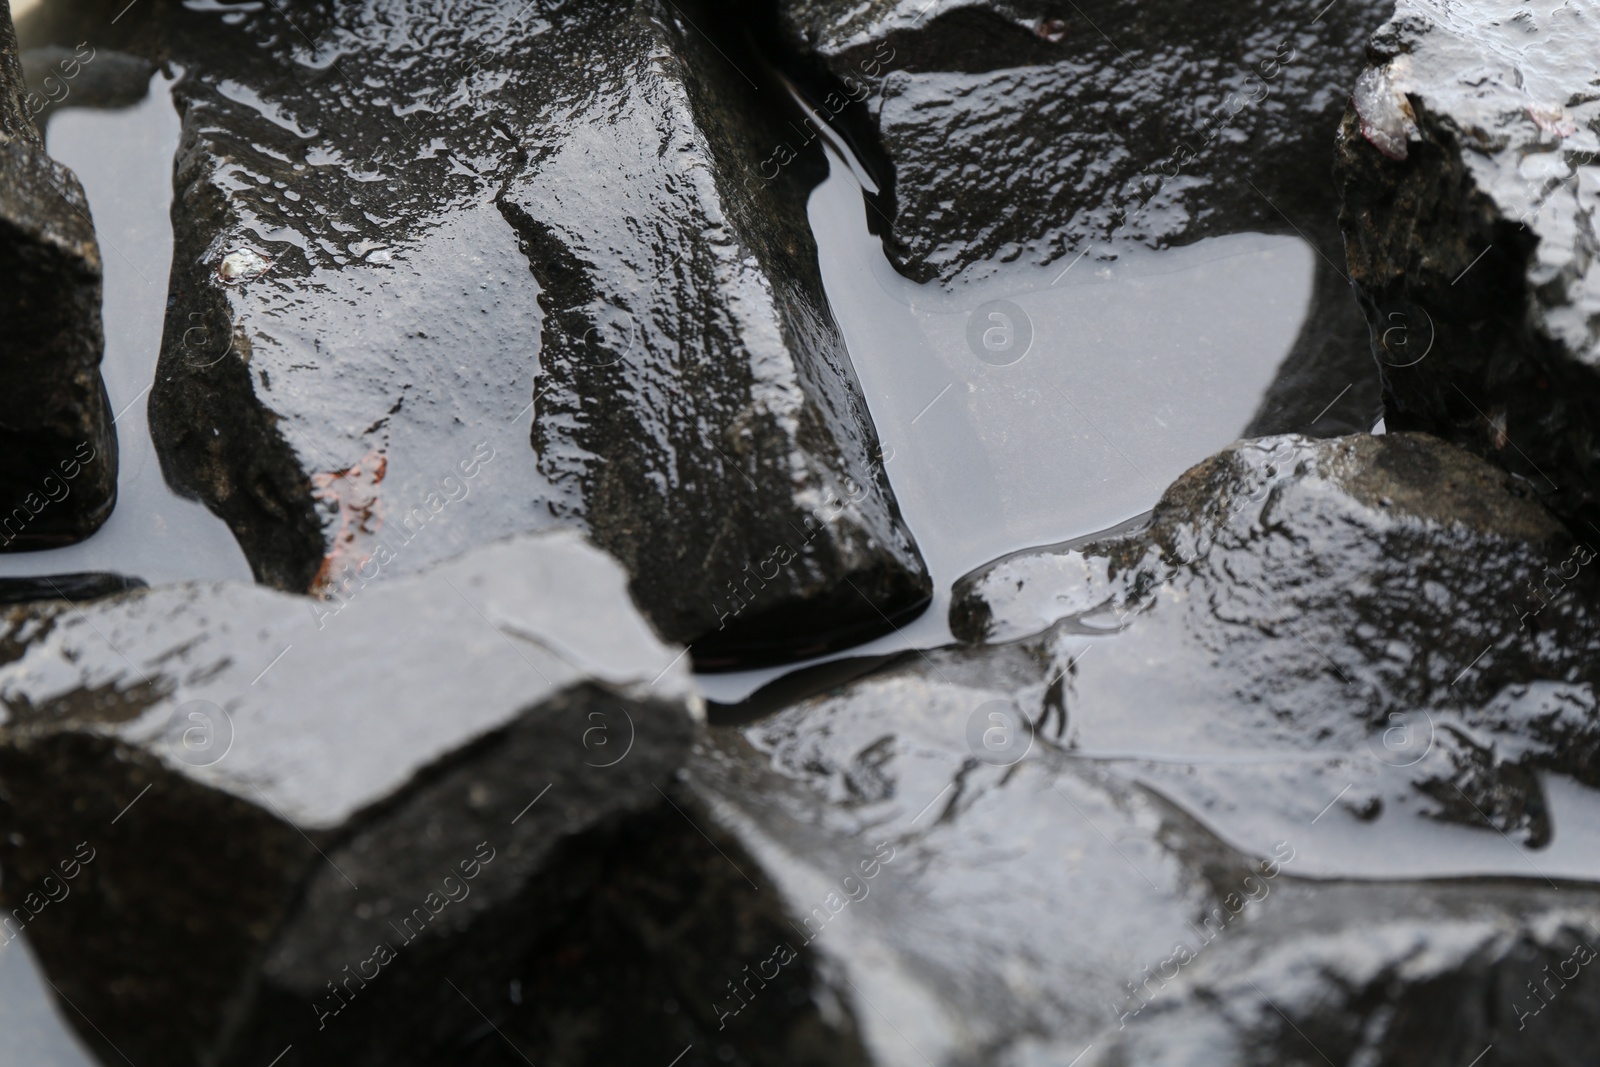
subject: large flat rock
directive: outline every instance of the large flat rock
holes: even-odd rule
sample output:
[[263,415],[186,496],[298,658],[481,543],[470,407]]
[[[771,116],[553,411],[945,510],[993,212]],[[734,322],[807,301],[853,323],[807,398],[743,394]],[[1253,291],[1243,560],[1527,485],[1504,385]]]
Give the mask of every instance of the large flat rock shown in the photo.
[[5,326],[0,358],[0,553],[71,544],[88,536],[107,519],[116,500],[117,443],[99,367],[104,343],[101,319],[102,266],[87,202],[77,177],[47,155],[35,118],[49,101],[24,84],[8,5],[0,1],[0,320]]
[[4,793],[4,898],[64,1001],[81,1013],[83,1038],[106,1057],[124,1053],[138,1062],[252,1063],[294,1044],[292,1063],[427,1063],[481,1022],[470,1001],[499,1006],[523,959],[592,888],[618,835],[636,818],[657,826],[674,773],[686,758],[700,711],[683,658],[655,637],[628,597],[624,572],[571,531],[518,537],[367,592],[337,612],[312,599],[239,583],[145,589],[79,605],[56,600],[9,608],[0,619],[0,793]]
[[1600,513],[1596,485],[1600,453],[1593,428],[1600,408],[1600,283],[1593,268],[1597,134],[1595,38],[1600,17],[1590,5],[1561,5],[1547,10],[1496,0],[1464,6],[1425,0],[1402,0],[1371,42],[1371,65],[1353,84],[1353,101],[1338,138],[1349,266],[1368,313],[1383,369],[1388,426],[1435,433],[1526,476],[1551,505],[1587,536]]
[[172,297],[150,420],[169,482],[200,497],[232,526],[260,581],[337,596],[362,569],[412,573],[473,544],[521,530],[573,524],[624,563],[645,614],[705,667],[782,660],[882,632],[920,609],[929,592],[925,571],[889,492],[870,419],[824,298],[803,207],[821,154],[774,186],[749,179],[744,146],[774,137],[762,94],[690,24],[715,25],[704,13],[646,0],[520,11],[482,0],[441,0],[426,9],[378,0],[343,11],[197,11],[157,3],[116,47],[184,66],[175,94],[186,126],[177,166]]

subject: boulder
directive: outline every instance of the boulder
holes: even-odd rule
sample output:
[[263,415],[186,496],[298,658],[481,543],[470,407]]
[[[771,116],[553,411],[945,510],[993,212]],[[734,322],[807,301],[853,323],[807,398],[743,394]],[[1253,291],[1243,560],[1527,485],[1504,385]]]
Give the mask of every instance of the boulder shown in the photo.
[[178,64],[187,72],[174,91],[186,124],[176,172],[175,255],[162,360],[149,412],[168,482],[198,496],[231,525],[261,582],[338,599],[376,572],[412,573],[484,540],[553,525],[578,526],[625,565],[646,616],[706,668],[781,661],[880,634],[926,605],[929,580],[888,488],[870,418],[822,291],[804,200],[823,163],[818,151],[774,185],[743,170],[745,145],[772,140],[779,92],[748,59],[734,65],[695,27],[716,25],[701,8],[641,0],[520,11],[484,0],[430,3],[424,44],[414,5],[380,2],[349,13],[197,10],[161,2],[105,47]]
[[[1307,828],[1302,821],[1261,853],[1232,847],[1128,765],[1077,752],[1029,722],[1052,708],[1052,673],[1044,644],[1027,643],[911,654],[884,671],[742,729],[716,729],[692,762],[690,783],[717,824],[758,863],[784,903],[796,950],[813,952],[827,987],[857,1022],[868,1062],[876,1064],[1249,1064],[1358,1061],[1375,1065],[1467,1063],[1492,1042],[1509,1061],[1583,1064],[1600,997],[1580,982],[1550,1005],[1527,988],[1597,943],[1600,893],[1565,882],[1555,889],[1534,877],[1490,885],[1470,880],[1329,881],[1306,877]],[[739,1026],[770,996],[759,983],[706,990],[735,1056],[753,1055],[763,1042],[760,1028]],[[1519,1020],[1546,1007],[1545,1028],[1520,1031]]]
[[974,283],[1012,263],[1066,268],[1082,255],[1098,260],[1135,246],[1161,248],[1244,230],[1300,235],[1317,249],[1315,296],[1301,334],[1251,425],[1250,435],[1294,430],[1330,434],[1369,429],[1378,412],[1377,382],[1361,317],[1349,292],[1335,219],[1338,203],[1330,145],[1366,39],[1390,10],[1384,0],[1312,6],[1260,0],[1204,8],[1162,0],[1090,2],[966,0],[935,4],[896,0],[781,0],[775,38],[807,59],[794,72],[812,83],[817,112],[849,130],[885,192],[875,200],[887,251],[898,268],[917,282]]
[[27,101],[36,125],[43,131],[56,111],[65,106],[113,109],[133,106],[147,97],[155,65],[145,59],[95,47],[85,39],[72,47],[52,45],[26,51],[21,56],[28,92]]
[[0,0],[0,321],[7,325],[0,355],[0,552],[32,550],[80,542],[108,518],[116,499],[117,447],[113,418],[99,370],[104,341],[101,320],[101,261],[87,202],[76,176],[48,156],[35,117],[44,102],[25,85],[7,3]]
[[[1531,850],[1552,844],[1558,822],[1599,785],[1594,655],[1600,643],[1594,549],[1537,504],[1527,483],[1431,436],[1396,433],[1313,442],[1291,436],[1242,443],[1192,470],[1169,489],[1146,529],[1096,544],[1026,552],[962,580],[956,591],[951,627],[967,638],[997,640],[1048,626],[1073,664],[1059,695],[1060,721],[1073,746],[1154,761],[1142,774],[1209,813],[1233,840],[1261,842],[1287,823],[1312,820],[1333,796],[1393,844],[1436,822],[1493,828]],[[1514,852],[1497,857],[1480,850],[1505,840],[1458,834],[1438,851],[1369,850],[1353,832],[1320,852],[1321,873],[1427,873],[1441,866],[1501,871],[1506,858],[1528,871]],[[1582,875],[1589,867],[1565,839],[1534,869]],[[1257,769],[1226,766],[1228,752],[1261,748],[1277,755]]]
[[[421,575],[393,580],[342,607],[239,582],[141,589],[93,602],[44,601],[7,608],[0,617],[0,842],[7,940],[25,934],[92,1049],[138,1062],[252,1064],[294,1046],[284,1063],[434,1063],[483,1024],[474,1004],[501,1014],[509,981],[589,896],[631,820],[642,818],[662,835],[656,854],[679,847],[663,829],[658,808],[703,844],[664,799],[702,715],[681,655],[657,639],[629,601],[624,572],[570,531],[497,542]],[[695,878],[692,854],[673,876]]]
[[1371,38],[1369,67],[1353,84],[1352,102],[1337,139],[1343,215],[1351,276],[1361,296],[1382,364],[1387,426],[1436,434],[1528,477],[1548,504],[1587,538],[1600,512],[1596,493],[1600,450],[1593,428],[1600,413],[1600,280],[1593,268],[1596,155],[1600,148],[1592,41],[1600,28],[1595,10],[1580,4],[1537,10],[1500,0],[1463,7],[1433,0],[1399,0],[1392,18]]

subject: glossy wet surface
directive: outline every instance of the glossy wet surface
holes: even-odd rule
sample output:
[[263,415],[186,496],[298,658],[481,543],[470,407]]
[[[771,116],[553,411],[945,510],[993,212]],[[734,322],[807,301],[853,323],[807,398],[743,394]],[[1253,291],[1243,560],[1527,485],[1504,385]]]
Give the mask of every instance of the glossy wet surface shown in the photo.
[[[1106,563],[1062,547],[1050,559],[1000,564],[989,588],[1004,644],[950,648],[952,584],[1002,556],[1113,530],[1131,539],[1173,480],[1253,426],[1315,320],[1324,260],[1302,237],[1237,231],[1162,250],[1093,240],[1052,262],[987,260],[925,285],[898,274],[873,230],[859,166],[829,149],[830,172],[808,201],[823,287],[878,434],[882,466],[933,580],[933,605],[917,620],[820,663],[695,678],[705,698],[731,706],[765,685],[762,702],[730,710],[676,776],[771,881],[796,900],[820,900],[880,835],[903,848],[871,909],[852,907],[819,944],[876,1014],[853,1005],[881,1063],[970,1060],[1005,1045],[1005,1064],[1068,1063],[1105,1028],[1109,980],[1158,959],[1226,889],[1230,864],[1293,851],[1294,893],[1348,945],[1360,944],[1361,908],[1385,893],[1414,904],[1418,942],[1434,936],[1426,878],[1467,896],[1476,877],[1545,883],[1600,879],[1600,783],[1580,765],[1594,705],[1577,655],[1594,628],[1568,601],[1543,618],[1546,637],[1521,643],[1501,586],[1538,572],[1541,530],[1519,547],[1399,520],[1349,489],[1260,462],[1270,503],[1243,474],[1208,482],[1196,511],[1221,503],[1240,529],[1205,577],[1178,576],[1142,556],[1115,592]],[[247,804],[261,779],[301,825],[358,821],[363,795],[324,819],[269,780],[275,766],[300,790],[344,788],[338,761],[398,792],[415,767],[381,745],[314,721],[326,678],[416,712],[449,705],[457,690],[429,653],[468,632],[487,666],[464,668],[508,710],[523,692],[514,589],[496,580],[510,565],[480,575],[491,620],[444,595],[353,600],[349,651],[284,594],[246,590],[294,617],[276,630],[309,673],[266,676],[287,655],[225,632],[253,598],[217,592],[209,618],[168,590],[135,604],[177,604],[176,619],[205,632],[166,654],[181,624],[146,625],[120,604],[70,617],[10,675],[20,693],[55,698],[92,682],[131,693],[126,661],[104,652],[105,633],[145,665],[172,657],[170,704],[199,693],[228,705],[245,728],[281,719],[279,750],[242,747],[227,771]],[[87,187],[106,258],[107,380],[123,443],[123,503],[103,532],[73,550],[0,558],[0,576],[102,569],[161,583],[250,575],[223,521],[165,487],[145,420],[173,243],[166,216],[178,127],[165,77],[140,106],[117,112],[64,111],[53,118],[49,145]],[[319,321],[340,309],[359,326],[348,363],[364,367],[401,348],[445,362],[475,334],[459,321],[420,346],[374,305],[402,306],[416,291],[449,308],[481,272],[516,282],[492,313],[529,338],[543,326],[513,211],[467,198],[395,246],[328,249],[253,215],[243,221],[255,241],[300,239],[300,254],[338,258],[308,297],[274,277],[250,299],[276,334],[273,379],[282,395],[314,393]],[[422,436],[384,456],[368,452],[372,395],[322,401],[298,456],[332,451],[315,474],[339,508],[358,513],[390,461],[408,468],[386,490],[417,497],[451,461]],[[0,1027],[31,1064],[86,1063],[22,942],[0,947]],[[437,398],[441,425],[543,389],[527,347],[509,346],[499,372]],[[428,532],[439,539],[404,566],[420,570],[505,523],[490,480]],[[553,137],[545,169],[516,194],[546,213],[593,162]],[[204,92],[302,141],[313,129],[246,85],[213,78]],[[485,437],[530,480],[533,407],[496,422]],[[990,761],[984,714],[997,704],[1027,729],[1028,752]],[[460,743],[467,716],[410,730],[420,760]],[[219,260],[227,281],[256,281],[270,265],[247,248]],[[387,612],[412,619],[437,610],[439,631],[392,642]],[[1306,432],[1346,394],[1294,397]],[[590,188],[566,244],[584,246],[583,222],[612,209]],[[626,315],[599,297],[574,321],[623,326]],[[311,908],[309,945],[344,907]],[[309,757],[297,747],[313,736],[349,746]],[[343,902],[346,888],[322,870],[326,898]],[[606,277],[644,269],[621,253]],[[570,624],[554,606],[548,641]],[[426,374],[396,369],[384,389]],[[1344,890],[1356,906],[1318,908]],[[410,825],[390,842],[403,857]],[[405,669],[383,666],[401,646]]]

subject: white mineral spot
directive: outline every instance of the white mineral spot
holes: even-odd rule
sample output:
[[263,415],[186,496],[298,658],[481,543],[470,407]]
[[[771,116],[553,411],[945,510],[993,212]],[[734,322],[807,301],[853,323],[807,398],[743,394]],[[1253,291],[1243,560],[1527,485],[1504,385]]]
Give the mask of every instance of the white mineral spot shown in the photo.
[[1401,59],[1387,66],[1367,69],[1359,76],[1352,95],[1352,102],[1361,119],[1363,136],[1388,157],[1399,160],[1407,159],[1409,141],[1421,139],[1413,110],[1402,85],[1404,70]]
[[258,278],[271,268],[272,261],[251,249],[245,248],[229,252],[221,261],[217,270],[218,278],[224,283],[230,285],[238,285]]

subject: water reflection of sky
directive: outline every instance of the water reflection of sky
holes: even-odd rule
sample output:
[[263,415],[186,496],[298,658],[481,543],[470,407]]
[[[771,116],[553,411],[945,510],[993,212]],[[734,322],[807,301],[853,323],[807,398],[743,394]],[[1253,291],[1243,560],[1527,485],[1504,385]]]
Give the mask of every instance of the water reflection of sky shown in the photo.
[[[852,168],[830,149],[831,177],[813,193],[809,208],[829,300],[846,341],[882,443],[891,484],[935,581],[936,599],[930,610],[910,627],[850,653],[864,655],[946,643],[949,586],[962,574],[1009,551],[1095,533],[1148,510],[1181,472],[1237,439],[1255,413],[1309,312],[1315,252],[1300,239],[1252,233],[1213,238],[1174,250],[1127,249],[1110,261],[1100,247],[1046,268],[1017,265],[986,272],[983,282],[953,289],[913,283],[896,272],[866,224],[868,207]],[[731,703],[785,672],[771,669],[702,679],[709,697]]]
[[103,317],[106,341],[102,372],[116,420],[120,457],[117,506],[103,527],[86,541],[58,550],[0,555],[0,577],[105,570],[141,578],[152,584],[191,579],[251,578],[250,568],[226,524],[197,502],[180,498],[167,487],[148,431],[146,409],[161,344],[173,244],[169,211],[180,122],[170,98],[170,82],[158,73],[145,100],[132,107],[110,111],[68,107],[50,117],[47,138],[49,153],[76,173],[84,187],[96,229],[104,270]]

